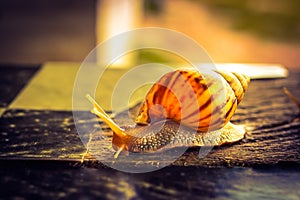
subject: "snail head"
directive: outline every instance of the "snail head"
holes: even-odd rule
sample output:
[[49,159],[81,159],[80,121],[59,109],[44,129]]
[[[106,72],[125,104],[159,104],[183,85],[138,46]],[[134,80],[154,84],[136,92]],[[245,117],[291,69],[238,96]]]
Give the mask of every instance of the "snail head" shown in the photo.
[[112,141],[113,147],[116,151],[116,153],[114,157],[117,158],[120,152],[124,150],[124,151],[128,151],[130,147],[130,141],[134,140],[134,136],[131,135],[126,133],[130,127],[128,127],[122,128],[115,123],[111,118],[101,107],[90,95],[86,95],[86,97],[93,105],[94,106],[91,112],[102,119],[111,129],[113,132],[113,139]]

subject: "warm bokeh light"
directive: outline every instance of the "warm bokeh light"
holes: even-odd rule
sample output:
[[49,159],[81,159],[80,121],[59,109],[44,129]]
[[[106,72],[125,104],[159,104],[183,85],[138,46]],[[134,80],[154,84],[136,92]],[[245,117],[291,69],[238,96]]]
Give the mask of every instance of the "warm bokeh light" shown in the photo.
[[[142,5],[143,1],[137,0],[121,0],[123,1],[115,0],[101,0],[103,1],[98,1],[96,9],[96,35],[97,45],[108,39],[112,37],[125,31],[128,31],[140,27],[142,18],[143,9]],[[97,57],[97,62],[101,65],[101,56],[109,57],[109,59],[114,59],[114,51],[119,48],[127,49],[130,44],[135,38],[124,38],[124,40],[120,41],[119,40],[110,47],[104,52],[98,52]],[[134,62],[135,56],[132,55],[123,56],[114,62],[114,67],[128,66],[130,63]]]
[[286,1],[282,0],[276,1],[265,0],[259,1],[232,1],[218,0],[210,1],[206,0],[184,1],[170,1],[166,0],[161,3],[162,10],[157,15],[147,15],[144,26],[158,26],[173,29],[186,34],[194,39],[206,49],[215,62],[243,62],[280,63],[290,68],[299,66],[300,58],[300,42],[299,38],[300,30],[300,26],[299,3],[292,1]]
[[[98,43],[120,32],[140,27],[160,27],[172,29],[183,33],[194,39],[207,50],[215,62],[270,63],[277,63],[282,64],[290,68],[299,66],[300,56],[300,5],[299,1],[291,0],[246,0],[242,1],[236,0],[139,0],[132,1],[100,0],[89,0],[85,1],[73,0],[71,5],[69,0],[56,1],[48,0],[41,2],[33,0],[24,1],[14,0],[1,2],[0,35],[0,63],[36,63],[40,64],[49,61],[69,61],[81,62]],[[123,44],[118,44],[116,48],[121,48],[127,45],[125,40]]]

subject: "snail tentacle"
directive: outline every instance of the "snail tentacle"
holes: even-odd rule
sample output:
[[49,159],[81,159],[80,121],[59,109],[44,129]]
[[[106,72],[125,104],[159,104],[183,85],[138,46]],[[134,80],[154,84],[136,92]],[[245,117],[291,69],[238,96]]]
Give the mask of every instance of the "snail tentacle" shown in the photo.
[[94,108],[90,111],[102,119],[115,133],[121,137],[127,135],[123,132],[125,131],[117,125],[109,116],[96,102],[90,95],[86,95],[86,96],[90,102],[94,105]]
[[118,149],[115,153],[114,156],[115,159],[117,159],[119,155],[123,150],[125,146],[126,145],[123,145],[119,148]]
[[86,94],[86,98],[91,102],[96,109],[108,118],[111,118],[109,116],[103,109],[95,100],[96,99],[94,99],[88,94]]

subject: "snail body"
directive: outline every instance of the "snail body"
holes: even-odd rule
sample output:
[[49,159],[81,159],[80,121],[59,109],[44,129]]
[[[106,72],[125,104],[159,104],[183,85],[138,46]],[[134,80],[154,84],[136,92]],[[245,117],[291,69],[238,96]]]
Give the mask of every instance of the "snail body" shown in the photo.
[[242,126],[237,126],[229,122],[222,129],[208,132],[204,133],[199,132],[195,134],[190,134],[194,131],[188,127],[184,126],[180,128],[180,125],[172,120],[154,122],[151,126],[140,126],[142,125],[122,127],[127,134],[127,137],[121,137],[114,133],[112,143],[117,147],[122,147],[122,151],[123,150],[135,153],[148,153],[162,151],[177,147],[188,147],[211,146],[219,146],[228,143],[232,143],[240,140],[244,137],[245,131]]
[[116,155],[123,150],[136,153],[147,152],[154,152],[182,146],[211,146],[238,141],[244,137],[245,131],[241,126],[236,126],[229,122],[242,98],[248,86],[250,79],[246,76],[241,74],[219,71],[211,71],[205,70],[200,72],[193,69],[180,69],[168,73],[161,77],[152,87],[147,94],[138,113],[135,126],[119,127],[89,95],[88,98],[94,105],[92,112],[104,120],[111,128],[113,132],[113,137],[112,141],[114,148],[119,151]]

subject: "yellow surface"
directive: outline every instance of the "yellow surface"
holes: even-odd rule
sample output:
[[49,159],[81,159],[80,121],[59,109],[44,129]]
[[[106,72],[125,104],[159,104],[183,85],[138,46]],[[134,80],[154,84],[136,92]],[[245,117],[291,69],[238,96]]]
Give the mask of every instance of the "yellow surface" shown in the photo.
[[[42,67],[10,105],[9,108],[20,109],[30,109],[53,110],[72,110],[72,99],[73,87],[77,72],[81,63],[59,62],[47,62]],[[97,86],[96,99],[105,110],[111,110],[111,96],[115,85],[120,78],[129,69],[114,69],[108,68],[102,75]],[[87,99],[83,98],[83,102],[79,102],[84,106],[76,110],[88,109],[87,105],[90,105]],[[136,77],[143,79],[147,74]],[[136,102],[138,97],[133,97],[132,101]],[[80,87],[89,87],[87,84]]]
[[65,110],[72,110],[72,97],[73,85],[76,75],[77,71],[80,67],[80,63],[64,63],[48,62],[50,63],[45,63],[42,67],[15,99],[10,106],[10,108],[35,109]]
[[[49,62],[44,64],[10,105],[9,108],[18,109],[29,109],[52,110],[72,110],[72,102],[73,88],[77,73],[80,67],[81,63],[63,62]],[[153,84],[146,80],[157,80],[164,72],[165,68],[153,68],[149,66],[144,66],[140,72],[129,68],[125,69],[108,67],[100,76],[98,83],[96,86],[89,82],[93,74],[86,74],[87,80],[76,88],[80,91],[90,91],[89,88],[96,88],[96,94],[91,94],[102,107],[106,110],[120,111],[134,105],[145,98],[147,92]],[[76,110],[88,110],[92,108],[92,106],[84,96],[87,94],[85,93],[76,98]],[[259,65],[260,69],[265,69],[265,74],[268,74],[273,69],[268,66],[263,67]],[[186,66],[183,64],[179,65],[173,64],[168,64],[167,66],[171,67]],[[134,91],[130,90],[130,86],[136,86]],[[90,65],[85,63],[85,67],[90,67]],[[0,110],[0,116],[4,111]],[[94,73],[94,71],[88,72],[83,73]]]
[[4,113],[6,109],[4,108],[0,108],[0,117],[1,117],[3,113]]

